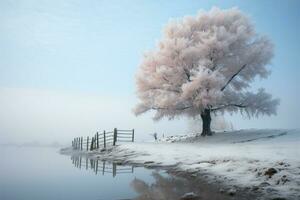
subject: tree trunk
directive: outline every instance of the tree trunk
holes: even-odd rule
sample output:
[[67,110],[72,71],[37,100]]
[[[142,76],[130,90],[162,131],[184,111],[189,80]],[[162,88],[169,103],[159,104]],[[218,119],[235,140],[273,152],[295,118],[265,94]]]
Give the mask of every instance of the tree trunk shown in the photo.
[[205,110],[201,113],[202,123],[202,131],[201,136],[211,136],[212,134],[210,126],[211,124],[211,120],[210,109],[203,109]]

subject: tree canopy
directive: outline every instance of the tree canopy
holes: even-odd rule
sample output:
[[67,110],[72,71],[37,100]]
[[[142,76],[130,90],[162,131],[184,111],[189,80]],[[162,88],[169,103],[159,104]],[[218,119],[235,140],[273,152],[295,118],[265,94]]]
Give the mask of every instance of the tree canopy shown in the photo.
[[141,63],[136,76],[137,94],[140,102],[133,111],[138,115],[149,110],[157,110],[154,119],[166,117],[171,119],[178,115],[197,116],[206,109],[212,112],[239,112],[246,113],[250,116],[269,115],[276,114],[276,110],[279,100],[275,99],[262,88],[255,92],[250,88],[256,77],[267,78],[270,73],[268,66],[273,56],[273,45],[267,37],[256,33],[254,26],[246,15],[236,8],[225,10],[214,8],[207,12],[201,11],[195,16],[187,16],[181,19],[174,19],[165,26],[162,38],[154,49],[146,53]]

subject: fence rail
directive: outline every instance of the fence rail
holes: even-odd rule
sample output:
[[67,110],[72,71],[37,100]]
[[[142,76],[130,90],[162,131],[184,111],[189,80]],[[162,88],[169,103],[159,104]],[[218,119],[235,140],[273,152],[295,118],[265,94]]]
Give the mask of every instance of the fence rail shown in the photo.
[[74,138],[72,142],[72,148],[78,150],[84,150],[89,151],[99,149],[105,149],[109,145],[115,146],[117,142],[134,142],[134,129],[126,130],[119,130],[115,127],[113,131],[107,131],[109,132],[104,131],[101,133],[98,132],[92,137],[87,136],[86,138],[80,137]]

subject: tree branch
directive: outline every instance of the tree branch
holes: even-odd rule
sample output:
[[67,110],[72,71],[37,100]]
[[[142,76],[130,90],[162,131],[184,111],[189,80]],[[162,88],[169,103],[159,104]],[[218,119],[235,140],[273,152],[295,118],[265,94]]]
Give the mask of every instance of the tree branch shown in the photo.
[[[156,107],[151,107],[151,109],[156,110],[166,110],[170,108]],[[181,108],[177,108],[174,110],[183,110],[193,107],[191,106],[186,106]]]
[[223,109],[227,107],[233,107],[246,108],[247,106],[248,105],[238,104],[225,104],[227,105],[222,105],[219,107],[212,108],[209,110],[214,111],[215,111]]
[[188,82],[191,82],[190,75],[190,74],[184,67],[183,71],[184,69],[185,74],[187,77]]
[[148,88],[151,90],[162,90],[171,92],[180,93],[180,91],[175,89],[159,88]]
[[221,89],[222,92],[229,84],[234,78],[236,76],[248,65],[246,64],[245,64],[233,75]]
[[168,83],[170,83],[170,82],[163,74],[162,78]]

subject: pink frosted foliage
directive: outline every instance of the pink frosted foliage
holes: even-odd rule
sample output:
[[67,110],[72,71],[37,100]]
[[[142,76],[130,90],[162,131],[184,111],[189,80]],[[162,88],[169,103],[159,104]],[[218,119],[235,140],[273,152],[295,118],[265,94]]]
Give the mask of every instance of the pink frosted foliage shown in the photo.
[[247,113],[248,116],[270,115],[276,114],[276,110],[279,100],[274,98],[263,89],[260,89],[256,92],[251,91],[250,85],[254,81],[256,77],[267,78],[271,71],[267,68],[273,56],[273,46],[269,39],[256,33],[254,27],[249,18],[236,8],[226,10],[222,10],[217,8],[212,8],[209,12],[201,11],[195,16],[188,16],[181,19],[172,20],[165,26],[162,37],[155,49],[145,54],[136,77],[137,87],[137,93],[140,103],[135,107],[134,112],[138,115],[152,109],[156,111],[155,119],[159,119],[163,117],[167,117],[171,119],[178,115],[185,115],[193,117],[198,115],[205,109],[209,109],[213,112],[218,112],[223,113],[226,111]]

